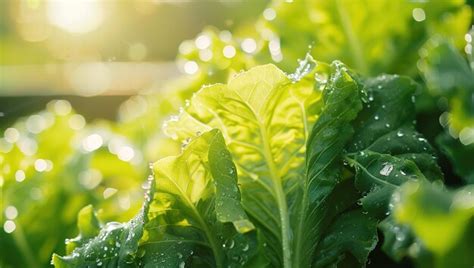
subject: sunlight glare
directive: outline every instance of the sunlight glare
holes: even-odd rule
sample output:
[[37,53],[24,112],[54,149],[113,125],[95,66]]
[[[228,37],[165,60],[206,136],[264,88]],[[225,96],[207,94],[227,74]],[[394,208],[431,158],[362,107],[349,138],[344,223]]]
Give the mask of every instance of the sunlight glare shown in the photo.
[[73,1],[67,0],[49,0],[47,6],[47,15],[50,23],[62,29],[72,33],[85,33],[90,32],[98,28],[102,22],[104,16],[102,8],[98,0],[77,0]]

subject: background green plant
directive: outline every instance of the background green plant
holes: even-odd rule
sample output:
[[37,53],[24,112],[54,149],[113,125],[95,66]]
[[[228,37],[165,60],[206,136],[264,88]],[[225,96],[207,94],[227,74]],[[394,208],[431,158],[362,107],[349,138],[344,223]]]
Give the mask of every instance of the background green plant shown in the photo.
[[[209,36],[211,42],[208,48],[214,56],[210,61],[201,60],[202,49],[196,48],[194,40],[185,42],[189,48],[176,58],[178,62],[195,61],[199,67],[197,74],[183,77],[166,85],[165,93],[138,95],[125,102],[120,109],[118,122],[93,122],[78,130],[70,125],[75,112],[60,110],[65,102],[52,102],[45,111],[38,114],[45,123],[37,129],[28,125],[28,118],[21,119],[12,126],[19,134],[5,134],[1,141],[1,162],[2,212],[14,206],[19,214],[11,219],[4,217],[2,224],[12,220],[17,228],[11,235],[1,231],[2,266],[47,266],[52,252],[63,253],[63,240],[75,234],[76,212],[89,203],[98,208],[98,222],[127,221],[138,212],[141,204],[141,184],[148,173],[148,162],[181,152],[181,142],[167,137],[161,129],[161,123],[182,106],[188,110],[186,101],[205,84],[224,83],[239,72],[264,63],[273,62],[283,70],[292,73],[298,66],[298,61],[308,52],[319,61],[341,60],[365,77],[388,73],[405,74],[418,82],[416,108],[404,111],[417,116],[416,128],[436,147],[432,150],[441,156],[440,164],[443,169],[445,184],[465,188],[447,191],[444,186],[424,182],[442,179],[439,171],[422,169],[433,164],[417,163],[420,172],[414,172],[424,183],[409,184],[396,190],[391,202],[387,198],[393,189],[371,189],[361,167],[370,172],[369,162],[356,154],[361,148],[347,148],[346,160],[356,171],[355,184],[358,191],[370,194],[360,200],[363,210],[346,211],[336,218],[314,251],[320,257],[314,265],[323,266],[339,261],[355,261],[363,265],[374,244],[347,246],[362,238],[344,240],[354,231],[350,222],[366,222],[367,229],[354,235],[366,234],[370,241],[377,241],[376,224],[384,231],[384,251],[396,261],[410,256],[418,266],[432,266],[465,265],[473,262],[468,257],[473,242],[463,239],[473,232],[472,199],[468,184],[473,183],[472,162],[474,155],[474,105],[471,97],[474,91],[472,47],[472,34],[467,34],[472,23],[472,7],[461,1],[436,1],[425,3],[398,1],[368,1],[362,6],[353,1],[336,1],[303,1],[292,3],[277,1],[271,3],[254,25],[239,27],[231,36],[214,28],[205,29],[201,35]],[[452,242],[442,243],[426,234],[435,218],[461,233],[445,234]],[[363,82],[374,95],[374,110],[393,98],[377,94],[376,86],[380,81],[370,79]],[[91,152],[82,150],[84,142],[92,133],[102,136],[102,145]],[[121,160],[112,146],[133,148],[134,156],[130,161]],[[392,133],[412,133],[413,127],[406,128],[415,118],[406,118]],[[240,46],[247,37],[256,41],[256,50],[249,54]],[[34,164],[39,158],[53,165],[51,171],[38,172]],[[368,157],[377,157],[380,165],[389,160],[380,155],[391,148],[380,148],[374,152],[367,152]],[[330,73],[318,70],[317,83],[322,89]],[[221,55],[223,48],[229,45],[237,50],[231,60]],[[415,221],[409,215],[422,211],[427,208],[427,220],[419,219]],[[394,122],[379,122],[365,131],[374,132],[385,124],[395,127]],[[275,258],[279,262],[278,249],[266,260],[254,259],[257,266]],[[440,203],[428,203],[425,198],[438,195]],[[353,126],[356,136],[365,137],[359,131],[357,118]],[[413,15],[416,8],[423,9],[424,19]],[[403,159],[389,159],[401,166],[407,165]],[[176,135],[194,136],[195,132],[187,133],[180,129]],[[20,169],[26,177],[19,182],[16,175]],[[31,155],[28,150],[34,143],[38,149]],[[386,115],[397,114],[400,107],[396,107]],[[106,189],[113,195],[104,199]],[[367,211],[377,220],[366,218]],[[258,238],[242,236],[252,242]],[[221,230],[229,235],[233,230]],[[361,140],[367,147],[370,141]],[[356,190],[354,201],[359,198]]]

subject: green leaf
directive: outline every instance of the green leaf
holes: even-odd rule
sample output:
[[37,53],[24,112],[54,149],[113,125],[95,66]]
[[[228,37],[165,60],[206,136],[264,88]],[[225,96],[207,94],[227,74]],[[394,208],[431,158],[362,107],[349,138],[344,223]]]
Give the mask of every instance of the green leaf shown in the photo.
[[[120,140],[120,146],[128,146],[134,150],[135,160],[141,156],[139,151],[124,137],[111,132],[108,124],[98,124],[82,126],[84,118],[72,110],[70,104],[63,100],[55,100],[48,103],[45,110],[17,120],[15,124],[8,127],[5,134],[0,136],[0,190],[2,194],[0,212],[11,206],[18,213],[14,221],[16,228],[12,233],[0,232],[0,251],[4,253],[3,264],[15,267],[34,267],[50,265],[52,251],[64,254],[64,240],[77,232],[76,223],[77,213],[89,203],[102,210],[101,219],[108,221],[126,221],[139,211],[142,202],[139,178],[144,174],[147,166],[133,161],[128,162],[120,160],[116,155],[103,148],[98,148],[92,152],[84,150],[85,141],[91,134],[100,134],[104,146],[114,140]],[[104,200],[103,193],[106,188],[117,189],[117,194]],[[3,217],[0,222],[2,226],[9,218]],[[126,206],[119,205],[119,200],[125,200]],[[44,168],[37,168],[34,163],[40,163]],[[11,139],[4,139],[9,135]]]
[[54,254],[52,258],[52,264],[56,267],[88,267],[92,266],[119,267],[133,267],[133,263],[139,259],[137,253],[139,241],[143,234],[143,228],[148,219],[147,215],[155,188],[154,179],[151,177],[148,182],[148,190],[145,195],[145,201],[141,210],[133,219],[126,223],[109,222],[98,231],[98,221],[93,213],[91,205],[83,208],[79,214],[78,225],[80,232],[79,236],[71,240],[67,241],[68,256],[61,256]]
[[449,97],[457,93],[456,90],[473,90],[474,85],[473,72],[467,62],[464,58],[451,43],[446,40],[439,38],[433,38],[425,45],[420,53],[421,57],[420,61],[419,68],[425,80],[429,90],[434,94],[439,95],[443,95]]
[[[470,253],[474,251],[474,243],[472,239],[474,236],[474,189],[472,185],[453,191],[448,191],[439,184],[431,184],[420,182],[411,182],[404,185],[393,198],[393,214],[396,222],[410,228],[420,242],[422,246],[428,250],[431,254],[432,267],[470,267],[474,262],[474,256]],[[412,252],[415,258],[419,256],[420,248],[415,245]],[[419,264],[426,266],[427,261],[425,260]]]
[[[383,250],[396,260],[399,260],[407,255],[408,247],[412,243],[413,237],[407,230],[394,223],[390,215],[390,196],[407,181],[415,181],[442,180],[443,176],[434,156],[434,151],[427,141],[413,127],[415,114],[413,95],[416,87],[410,79],[397,76],[382,75],[376,78],[365,80],[364,84],[367,95],[364,107],[352,124],[355,131],[352,139],[346,147],[344,158],[355,170],[355,186],[363,195],[359,202],[365,212],[361,215],[368,221],[373,217],[379,220],[385,219],[380,225],[385,237]],[[345,256],[342,252],[333,256],[339,260]],[[365,265],[364,259],[356,258],[358,263]],[[371,235],[376,236],[375,229]]]
[[237,231],[241,233],[245,233],[255,228],[253,224],[247,220],[247,217],[240,202],[241,197],[239,189],[236,183],[237,181],[237,170],[232,160],[232,156],[225,146],[225,142],[222,135],[216,135],[210,143],[209,147],[208,158],[210,165],[210,171],[214,179],[215,191],[215,207],[217,220],[221,222],[232,222]]
[[384,218],[389,210],[388,206],[391,194],[394,190],[408,180],[441,180],[443,176],[436,162],[432,148],[424,138],[414,130],[414,112],[413,95],[416,87],[411,80],[403,77],[383,75],[377,78],[368,80],[365,84],[368,96],[368,102],[354,123],[355,135],[347,149],[346,159],[356,170],[356,187],[362,192],[366,194],[361,201],[364,208],[380,218]]
[[414,238],[413,234],[410,229],[406,226],[398,224],[393,217],[388,217],[380,223],[379,227],[383,233],[384,237],[384,242],[382,248],[390,257],[396,261],[401,261],[405,257],[409,256],[410,252],[409,251],[410,246],[416,243],[416,247],[421,248]]
[[346,263],[351,261],[351,257],[355,258],[356,262],[351,264],[353,266],[363,267],[367,261],[369,253],[374,249],[378,241],[377,230],[377,220],[366,216],[361,209],[357,209],[342,214],[336,221],[332,223],[323,240],[317,246],[314,265],[316,267],[338,266],[342,262]]
[[[272,264],[287,267],[305,267],[310,265],[318,239],[336,214],[330,207],[345,197],[341,192],[332,192],[338,183],[342,181],[342,161],[341,156],[344,147],[351,137],[351,122],[362,107],[359,84],[343,64],[335,61],[330,67],[323,64],[311,63],[312,59],[307,58],[296,73],[290,76],[292,80],[272,65],[256,67],[231,79],[227,85],[216,85],[202,88],[192,99],[190,103],[177,118],[172,118],[165,126],[165,131],[172,137],[183,140],[211,128],[219,128],[223,133],[230,150],[236,160],[242,192],[242,200],[244,207],[263,234],[263,244],[267,245],[266,254]],[[323,81],[315,86],[311,79],[316,75],[320,77],[327,77],[327,81]],[[318,102],[318,93],[315,88],[324,88],[324,99]],[[320,115],[309,138],[308,133],[319,111]],[[306,147],[307,161],[303,161]],[[294,238],[290,233],[290,229],[294,234]]]
[[458,175],[462,177],[467,184],[474,184],[474,170],[472,167],[472,158],[474,155],[474,143],[467,145],[463,145],[460,141],[453,138],[447,133],[443,133],[437,137],[436,141],[440,148],[442,152],[446,155],[453,165],[455,171]]
[[88,205],[82,209],[78,214],[78,220],[77,224],[79,231],[79,236],[73,239],[66,240],[66,250],[67,254],[71,254],[74,249],[84,244],[90,239],[98,235],[100,230],[100,223],[96,216],[92,205]]
[[[336,185],[342,181],[342,153],[347,142],[351,139],[353,131],[350,122],[356,118],[357,114],[362,108],[362,103],[360,95],[361,88],[351,75],[345,66],[339,62],[334,62],[331,66],[331,75],[324,91],[322,111],[313,128],[307,144],[306,167],[306,176],[301,193],[302,199],[298,209],[295,231],[294,267],[306,267],[311,264],[317,242],[321,237],[321,233],[334,216],[327,212],[327,208],[333,205],[333,201],[330,197]],[[344,194],[337,197],[344,198]]]
[[[314,127],[308,149],[308,166],[316,171],[316,175],[311,175],[319,185],[315,189],[316,196],[330,192],[344,178],[351,175],[345,175],[341,158],[355,168],[355,186],[363,195],[358,204],[362,205],[364,213],[358,212],[349,206],[345,209],[332,215],[316,214],[320,217],[324,217],[324,221],[334,218],[334,222],[342,225],[351,224],[345,214],[358,214],[362,221],[373,222],[375,227],[377,220],[386,218],[390,211],[389,203],[391,194],[408,180],[434,180],[442,180],[442,175],[434,157],[432,148],[422,136],[413,129],[414,113],[413,94],[416,87],[411,80],[403,77],[383,75],[379,77],[362,81],[360,87],[364,86],[364,92],[358,93],[358,86],[352,87],[352,92],[344,98],[335,98],[339,101],[327,105],[328,111],[323,107],[322,112]],[[344,239],[331,241],[338,229],[330,229],[323,233],[318,249],[320,260],[316,257],[316,265],[324,266],[341,261],[364,266],[368,255],[377,241],[376,227],[357,234],[372,242],[370,247],[358,248],[361,250],[356,256],[352,250],[337,243],[344,243]],[[323,97],[331,96],[331,89],[338,89],[339,94],[343,94],[344,87],[328,84],[329,88]],[[305,237],[311,237],[311,231],[304,231]],[[313,153],[321,160],[313,162]],[[334,206],[334,199],[325,205]],[[328,239],[334,244],[323,242]],[[350,88],[347,84],[345,89],[349,92]],[[303,251],[303,255],[311,254]],[[399,107],[405,107],[401,112]],[[322,223],[319,228],[325,227]],[[336,198],[342,199],[342,195]]]
[[304,175],[304,152],[309,129],[316,118],[316,114],[308,113],[308,108],[315,104],[319,97],[319,93],[313,90],[313,79],[309,74],[295,83],[273,65],[265,65],[253,68],[232,78],[226,86],[220,84],[204,87],[194,95],[189,104],[178,117],[167,122],[164,128],[166,133],[174,138],[185,140],[212,128],[217,128],[221,130],[236,163],[244,208],[256,225],[262,230],[267,256],[275,265],[289,265],[291,254],[289,200],[288,194],[292,194]]
[[442,114],[440,118],[440,122],[446,131],[437,137],[437,142],[441,150],[448,158],[451,162],[456,173],[463,178],[466,183],[474,183],[474,177],[469,159],[474,155],[474,103],[473,99],[474,93],[474,69],[469,65],[467,60],[456,50],[450,42],[437,38],[425,45],[420,62],[420,70],[425,80],[429,90],[432,96],[448,102],[448,111]]
[[[470,67],[466,58],[458,52],[454,46],[448,41],[440,38],[434,38],[423,47],[419,67],[421,73],[431,94],[435,96],[441,96],[447,98],[449,103],[449,111],[448,120],[451,133],[462,136],[460,133],[465,128],[474,127],[474,105],[472,101],[472,94],[474,94],[474,69]],[[463,142],[467,144],[471,143],[471,139],[466,138]]]
[[[253,234],[245,234],[254,229],[253,224],[249,221],[240,203],[240,194],[237,184],[237,173],[230,154],[226,147],[221,133],[217,130],[211,130],[188,142],[180,155],[167,157],[156,162],[153,167],[157,184],[157,190],[149,214],[150,222],[145,226],[146,234],[140,247],[144,253],[142,263],[146,267],[164,266],[168,267],[209,265],[217,267],[243,265],[251,259],[256,252]],[[230,227],[224,223],[232,223],[234,227]]]

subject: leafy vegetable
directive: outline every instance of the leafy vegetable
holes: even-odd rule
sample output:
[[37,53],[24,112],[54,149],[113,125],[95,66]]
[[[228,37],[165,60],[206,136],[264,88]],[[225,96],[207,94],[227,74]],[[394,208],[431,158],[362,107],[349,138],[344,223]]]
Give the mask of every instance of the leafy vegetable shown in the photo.
[[[398,223],[408,227],[416,237],[416,241],[410,246],[410,252],[416,257],[420,256],[421,249],[425,249],[430,252],[430,256],[421,256],[425,260],[419,266],[446,267],[453,265],[457,267],[469,267],[474,263],[474,259],[470,253],[474,250],[474,245],[472,239],[474,232],[474,210],[473,187],[467,186],[454,192],[448,191],[438,184],[431,184],[419,182],[410,182],[403,186],[393,198],[393,211],[395,219]],[[395,236],[405,236],[402,232],[395,230]]]
[[[425,121],[415,121],[420,103],[413,95],[420,92],[444,112],[440,118],[445,133],[422,133],[429,139],[436,136],[437,145],[452,163],[442,165],[449,176],[451,167],[468,183],[472,183],[473,135],[473,81],[472,34],[464,35],[471,20],[472,9],[462,1],[425,2],[395,1],[369,1],[362,6],[346,0],[317,1],[307,0],[293,3],[278,1],[271,3],[255,26],[237,28],[234,33],[207,28],[194,39],[182,43],[177,62],[188,75],[166,85],[160,93],[135,96],[121,106],[118,123],[99,122],[78,128],[73,124],[79,117],[71,113],[49,111],[21,120],[0,138],[0,184],[5,215],[4,230],[17,229],[11,234],[1,233],[1,264],[34,267],[40,262],[45,262],[54,249],[53,264],[58,267],[118,266],[123,267],[318,267],[336,266],[364,267],[379,240],[377,227],[384,233],[383,251],[396,261],[411,257],[419,267],[469,267],[474,261],[471,257],[473,229],[471,186],[450,192],[441,186],[444,178],[433,148],[417,129],[424,129]],[[131,217],[139,208],[139,181],[145,176],[147,162],[156,160],[144,203],[135,217]],[[83,207],[78,216],[79,236],[66,241],[66,253],[62,254],[57,242],[72,233],[75,213],[87,203],[100,209],[94,212],[92,206]],[[379,74],[385,72],[405,74],[419,80],[416,66],[425,80],[417,84],[407,77]],[[465,45],[466,41],[466,60],[457,50]],[[37,144],[38,151],[29,155],[28,148]],[[315,62],[311,55],[332,63]],[[304,60],[297,61],[307,50],[311,50]],[[340,59],[356,69],[351,71]],[[17,195],[20,186],[27,191]],[[162,131],[159,126],[168,117]],[[186,64],[196,67],[186,71]]]
[[[377,220],[366,216],[361,209],[351,211],[342,215],[330,226],[327,234],[318,246],[314,264],[315,267],[323,267],[333,265],[340,265],[344,263],[351,266],[364,266],[367,261],[369,253],[374,249],[378,240],[376,228],[377,228]],[[355,257],[355,262],[349,257],[347,253]]]
[[[448,102],[449,110],[440,116],[440,122],[446,129],[445,133],[441,134],[437,137],[437,142],[442,152],[452,161],[456,173],[462,177],[466,183],[473,183],[474,181],[471,164],[469,159],[474,155],[474,151],[473,147],[474,143],[474,102],[472,98],[474,91],[474,71],[465,58],[447,41],[438,39],[434,39],[425,46],[422,55],[420,69],[425,79],[431,94],[436,97],[442,98]],[[465,35],[472,38],[472,34]],[[472,45],[468,42],[467,47]]]
[[[433,155],[433,150],[425,138],[413,129],[414,113],[413,95],[415,90],[415,85],[409,79],[396,76],[382,76],[374,79],[369,79],[366,83],[368,95],[368,101],[365,108],[354,123],[354,129],[357,129],[352,142],[348,149],[347,159],[356,169],[356,185],[359,190],[368,194],[362,199],[362,206],[382,218],[388,207],[388,202],[392,191],[409,179],[417,179],[442,180],[442,175]],[[399,107],[404,107],[403,111],[399,111]]]
[[146,221],[150,203],[155,188],[153,179],[152,177],[147,188],[149,189],[145,196],[145,202],[140,212],[131,220],[127,224],[122,224],[115,222],[109,222],[101,229],[95,216],[91,206],[84,207],[79,214],[78,225],[80,232],[79,236],[66,242],[69,256],[62,257],[54,254],[52,262],[56,267],[82,267],[97,266],[118,267],[127,266],[135,260],[138,247],[138,243],[143,234],[143,227]]
[[[281,66],[286,70],[295,68],[294,60],[301,57],[301,53],[311,47],[312,54],[315,58],[325,61],[341,60],[361,73],[371,75],[378,74],[382,72],[410,74],[416,73],[415,64],[417,60],[417,51],[432,35],[441,35],[454,40],[459,48],[463,45],[463,37],[470,24],[472,9],[461,1],[444,1],[422,2],[417,1],[389,0],[380,1],[373,0],[365,1],[363,5],[358,2],[342,0],[318,1],[306,0],[304,1],[275,1],[269,13],[275,12],[275,16],[267,16],[268,22],[263,22],[264,26],[263,36],[269,36],[270,53],[274,56],[280,54]],[[264,34],[269,30],[273,31],[272,35]]]
[[[323,97],[324,104],[321,114],[312,131],[307,147],[306,179],[303,184],[303,197],[299,214],[298,225],[295,229],[295,260],[294,267],[307,266],[311,263],[316,244],[311,241],[319,241],[322,232],[331,219],[331,215],[327,210],[332,204],[326,201],[335,187],[341,181],[342,171],[342,163],[341,154],[345,145],[350,139],[353,131],[350,124],[362,107],[362,102],[359,96],[361,90],[358,83],[349,73],[346,67],[338,62],[334,62],[332,66],[332,73],[326,86]],[[342,198],[344,193],[339,193],[338,198]],[[324,218],[323,224],[319,224],[322,220]]]
[[[259,66],[234,76],[227,85],[219,84],[204,87],[197,92],[177,117],[173,117],[165,123],[164,130],[168,135],[183,142],[183,152],[177,156],[163,158],[154,164],[157,191],[150,206],[149,219],[140,245],[141,259],[135,262],[145,266],[238,266],[269,263],[273,266],[294,267],[324,266],[340,262],[365,265],[368,255],[378,241],[376,229],[377,219],[386,218],[390,194],[404,182],[410,180],[426,180],[423,174],[439,180],[442,175],[433,158],[430,146],[412,127],[414,106],[412,100],[414,85],[409,79],[392,76],[382,76],[374,79],[362,80],[340,62],[334,62],[330,65],[315,62],[309,55],[295,73],[288,76],[272,65]],[[347,161],[357,169],[355,177],[343,161]],[[393,113],[400,105],[408,108],[403,113]],[[313,78],[322,74],[329,78],[324,82]],[[357,190],[367,193],[361,200],[362,209],[357,202],[361,197]],[[356,248],[351,246],[356,237],[361,240]],[[350,228],[364,222],[364,228]]]
[[[378,220],[384,220],[384,224],[390,222],[390,218],[386,219],[390,211],[389,203],[391,194],[407,181],[418,180],[422,181],[431,180],[442,180],[442,175],[433,156],[433,150],[424,138],[414,130],[414,108],[413,97],[415,86],[412,81],[403,77],[383,75],[373,79],[368,79],[364,83],[367,94],[364,107],[352,124],[355,131],[352,139],[346,147],[344,158],[356,171],[354,185],[363,195],[358,202],[362,207],[364,212],[361,214],[355,210],[343,213],[336,222],[345,217],[346,213],[354,214],[369,226]],[[354,248],[346,248],[346,252],[351,252],[360,265],[364,265],[368,254],[374,248],[377,241],[377,234],[375,229],[369,229],[358,234],[351,233],[355,236],[365,234],[358,239],[365,241],[365,245],[360,245],[354,253]],[[333,257],[332,262],[343,261],[351,263],[351,259],[344,256],[344,252],[334,254],[338,251],[333,249]],[[399,111],[399,107],[405,107],[404,111]]]
[[[168,122],[165,131],[172,136],[183,139],[215,127],[221,129],[227,141],[229,149],[234,155],[239,174],[239,182],[241,186],[243,205],[253,220],[260,225],[268,246],[275,262],[290,263],[291,243],[289,239],[290,223],[286,194],[291,187],[295,187],[303,173],[304,165],[302,157],[309,126],[315,119],[315,115],[307,114],[306,108],[317,100],[318,94],[304,80],[293,84],[287,76],[271,64],[254,68],[233,78],[227,85],[217,85],[202,88],[191,100],[190,104],[177,120]],[[295,141],[289,147],[287,143],[289,138]]]
[[[226,148],[220,131],[212,130],[201,135],[187,145],[182,154],[176,157],[167,157],[154,164],[158,190],[150,212],[151,218],[150,223],[146,226],[147,236],[141,248],[145,250],[143,261],[145,266],[154,266],[159,265],[169,267],[181,265],[199,263],[220,267],[224,264],[234,266],[238,264],[243,265],[252,255],[254,251],[248,251],[250,244],[246,244],[247,254],[243,244],[247,238],[242,235],[254,229],[253,225],[248,219],[240,203],[240,194],[237,185],[237,173],[230,154]],[[232,223],[235,229],[226,227],[227,222]],[[193,257],[193,251],[201,253]]]
[[[51,252],[62,252],[64,238],[74,233],[76,213],[87,204],[97,204],[102,210],[100,217],[105,220],[127,220],[137,212],[140,206],[138,190],[140,183],[136,178],[145,173],[142,165],[118,159],[118,150],[114,154],[104,149],[102,145],[115,144],[118,149],[125,147],[130,149],[134,146],[124,137],[111,132],[106,126],[92,125],[84,127],[85,121],[83,117],[73,112],[69,103],[65,101],[51,101],[45,111],[23,118],[5,131],[5,136],[0,139],[0,184],[2,199],[0,206],[2,213],[2,225],[10,224],[12,233],[1,232],[0,248],[8,262],[20,267],[35,267],[49,263]],[[91,143],[95,138],[96,144]],[[139,157],[138,150],[135,155]]]

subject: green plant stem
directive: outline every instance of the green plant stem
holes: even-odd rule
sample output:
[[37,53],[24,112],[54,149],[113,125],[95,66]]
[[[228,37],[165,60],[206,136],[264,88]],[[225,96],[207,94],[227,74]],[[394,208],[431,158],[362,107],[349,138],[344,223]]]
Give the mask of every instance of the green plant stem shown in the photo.
[[263,125],[260,125],[261,136],[263,137],[264,155],[269,168],[270,174],[272,178],[275,193],[279,209],[281,229],[281,233],[283,258],[283,268],[292,268],[291,259],[290,236],[290,228],[289,217],[287,209],[287,205],[286,196],[284,192],[281,179],[278,174],[277,169],[273,160],[270,146],[268,142],[268,136],[265,129]]
[[301,202],[302,207],[300,210],[299,220],[298,225],[296,230],[295,241],[295,248],[294,246],[295,252],[295,256],[294,260],[295,264],[297,264],[301,263],[302,243],[302,236],[303,236],[302,232],[306,218],[307,204],[307,190],[305,188],[305,190],[303,194],[302,204]]
[[192,202],[186,195],[175,181],[171,180],[170,180],[175,186],[178,191],[180,191],[181,196],[183,196],[184,200],[187,205],[191,210],[193,213],[195,218],[199,223],[201,228],[204,232],[212,250],[216,263],[216,267],[218,268],[222,268],[222,258],[220,249],[215,237],[211,232],[209,228],[208,229],[208,225],[205,221],[201,216]]
[[193,206],[193,211],[195,214],[200,224],[206,235],[208,241],[212,249],[216,263],[216,267],[218,268],[222,268],[222,262],[223,260],[220,252],[220,246],[217,242],[214,235],[213,235],[208,227],[208,225],[204,220],[199,214],[195,208]]

